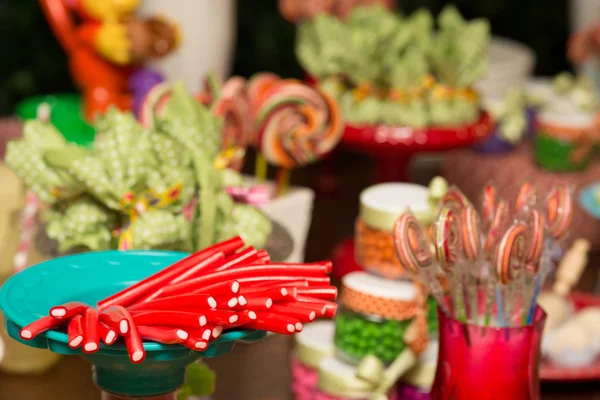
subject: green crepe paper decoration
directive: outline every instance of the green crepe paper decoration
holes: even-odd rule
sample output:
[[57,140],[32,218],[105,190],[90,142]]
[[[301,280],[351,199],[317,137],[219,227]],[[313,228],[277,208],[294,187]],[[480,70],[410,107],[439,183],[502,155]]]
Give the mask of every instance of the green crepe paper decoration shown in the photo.
[[47,221],[46,230],[48,237],[57,241],[59,245],[58,252],[65,252],[71,249],[82,246],[86,248],[97,250],[107,250],[114,247],[114,239],[111,230],[116,228],[116,219],[114,214],[109,212],[105,207],[87,196],[85,196],[72,201],[62,214],[55,212],[46,213],[44,217]]
[[518,144],[522,139],[527,126],[527,114],[526,110],[527,104],[524,92],[520,89],[515,88],[508,91],[501,104],[495,107],[490,107],[488,111],[498,123],[498,129],[500,138],[509,143],[513,144]]
[[[218,153],[222,121],[196,102],[181,84],[175,84],[172,91],[172,97],[160,115],[155,115],[157,128],[151,132],[140,126],[131,114],[111,109],[97,124],[97,139],[91,150],[67,143],[52,125],[35,120],[25,122],[24,138],[8,144],[6,162],[42,200],[52,206],[44,216],[49,236],[58,241],[61,251],[82,247],[92,250],[103,250],[118,247],[118,236],[113,233],[131,229],[134,249],[167,249],[192,251],[206,247],[218,241],[239,235],[256,247],[263,247],[271,230],[271,224],[267,217],[255,208],[235,203],[225,190],[225,181],[243,181],[234,171],[220,171],[215,169],[214,160]],[[126,194],[132,193],[138,201],[152,193],[162,194],[172,190],[178,184],[182,189],[176,201],[160,206],[150,206],[131,222],[129,212],[122,207],[121,200]],[[183,213],[190,207],[194,207],[190,221]]]
[[453,6],[446,6],[438,18],[439,32],[435,40],[431,56],[436,74],[441,82],[454,87],[468,87],[487,72],[488,64],[488,52],[490,33],[489,23],[481,18],[469,22],[465,21],[458,10]]
[[455,95],[450,100],[442,97],[427,96],[402,102],[373,96],[357,101],[349,88],[367,83],[386,89],[408,90],[420,87],[423,78],[432,74],[438,83],[455,88],[469,88],[487,72],[490,35],[489,24],[484,20],[465,21],[455,7],[445,7],[438,19],[439,31],[434,30],[434,20],[429,11],[423,9],[404,17],[379,6],[355,8],[349,17],[344,21],[332,16],[321,14],[301,24],[298,29],[296,51],[299,60],[305,70],[318,79],[322,88],[337,98],[346,121],[355,124],[370,124],[381,123],[419,127],[469,123],[477,119],[480,111],[478,103]]
[[47,167],[42,153],[47,150],[60,149],[66,147],[66,142],[61,134],[51,125],[35,120],[31,120],[24,123],[23,136],[22,140],[8,142],[5,161],[10,167],[16,171],[27,187],[31,188],[45,203],[53,204],[58,200],[54,194],[59,191],[67,197],[79,194],[82,190],[72,178],[59,171],[52,170]]

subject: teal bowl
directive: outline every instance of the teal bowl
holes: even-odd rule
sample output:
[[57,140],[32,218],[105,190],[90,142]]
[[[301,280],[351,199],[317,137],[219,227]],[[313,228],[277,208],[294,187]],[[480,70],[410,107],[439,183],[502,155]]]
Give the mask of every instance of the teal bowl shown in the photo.
[[0,308],[5,315],[7,332],[10,337],[26,345],[68,355],[81,355],[93,364],[94,379],[99,387],[113,393],[136,396],[148,396],[172,392],[183,384],[186,366],[200,357],[213,357],[229,352],[237,340],[254,341],[265,337],[265,331],[237,330],[224,333],[203,352],[196,352],[179,345],[165,345],[153,342],[143,342],[147,355],[142,364],[132,364],[129,360],[125,346],[118,343],[109,347],[102,344],[98,354],[82,354],[81,349],[71,349],[68,345],[68,336],[64,330],[51,330],[30,341],[21,340],[19,333],[21,328],[48,314],[50,307],[72,301],[78,301],[93,305],[100,300],[149,276],[185,257],[187,253],[162,251],[108,251],[84,253],[53,259],[29,268],[11,277],[0,289]]

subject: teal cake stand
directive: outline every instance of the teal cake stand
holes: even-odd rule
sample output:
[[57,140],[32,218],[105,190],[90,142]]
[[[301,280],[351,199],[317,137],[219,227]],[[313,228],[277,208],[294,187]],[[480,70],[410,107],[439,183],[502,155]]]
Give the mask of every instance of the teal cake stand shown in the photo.
[[153,397],[177,391],[184,383],[186,366],[201,357],[214,357],[231,351],[236,340],[255,341],[267,335],[264,331],[240,330],[225,332],[203,352],[195,352],[179,345],[165,345],[153,342],[144,342],[147,358],[140,364],[131,364],[124,345],[117,343],[109,347],[103,344],[96,354],[84,354],[78,349],[71,349],[68,345],[68,337],[65,331],[52,330],[30,341],[21,340],[19,333],[21,328],[48,314],[50,307],[72,301],[78,301],[93,305],[98,301],[151,275],[186,256],[186,253],[161,251],[108,251],[85,253],[53,259],[29,268],[15,275],[4,284],[0,291],[0,308],[5,314],[7,332],[11,338],[29,346],[45,349],[64,355],[80,355],[92,364],[93,377],[97,386],[106,392],[128,397]]

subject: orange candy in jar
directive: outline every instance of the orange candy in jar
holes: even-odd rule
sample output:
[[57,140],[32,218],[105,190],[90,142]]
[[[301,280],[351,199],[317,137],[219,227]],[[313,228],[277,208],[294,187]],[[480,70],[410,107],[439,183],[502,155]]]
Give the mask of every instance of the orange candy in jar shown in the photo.
[[432,198],[430,189],[420,185],[404,183],[385,183],[372,186],[364,190],[360,196],[360,212],[355,225],[355,235],[356,261],[366,270],[375,274],[394,279],[407,277],[404,269],[397,258],[394,249],[392,231],[394,223],[398,216],[410,210],[424,226],[430,226],[437,212],[437,205],[436,198]]

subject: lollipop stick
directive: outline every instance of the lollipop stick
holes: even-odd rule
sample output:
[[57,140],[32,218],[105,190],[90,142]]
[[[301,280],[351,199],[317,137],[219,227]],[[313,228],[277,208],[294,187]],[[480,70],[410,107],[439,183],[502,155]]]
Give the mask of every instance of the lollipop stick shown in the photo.
[[471,321],[475,322],[478,316],[477,299],[478,295],[477,288],[477,279],[473,273],[475,270],[475,263],[470,263],[468,266],[467,272],[465,275],[466,295],[468,299],[469,307],[469,317]]
[[462,288],[463,285],[461,283],[460,275],[461,274],[457,273],[452,276],[453,283],[452,284],[452,296],[451,296],[453,303],[453,311],[456,313],[458,321],[465,322],[466,318],[465,313],[465,307],[464,294]]
[[[486,299],[485,318],[484,325],[489,327],[490,323],[492,314],[492,310],[494,299],[494,294],[497,290],[496,289],[496,276],[494,271],[492,271],[492,264],[488,262],[485,263],[487,270],[487,282]],[[502,311],[498,308],[498,315]],[[496,303],[501,304],[500,301]]]
[[255,161],[255,174],[256,180],[260,183],[262,183],[266,181],[267,175],[268,165],[266,160],[262,154],[261,153],[257,153]]
[[448,315],[452,315],[449,310],[444,294],[444,292],[438,280],[434,274],[429,268],[425,274],[425,284],[428,285],[431,290],[431,294],[433,295],[437,302],[439,307],[441,307]]
[[284,195],[287,191],[289,187],[291,179],[291,170],[286,168],[281,168],[278,170],[276,182],[277,180],[277,197]]
[[504,310],[503,303],[503,296],[502,289],[501,285],[497,285],[496,288],[497,313],[499,325],[502,327],[506,326],[504,317],[503,308]]

